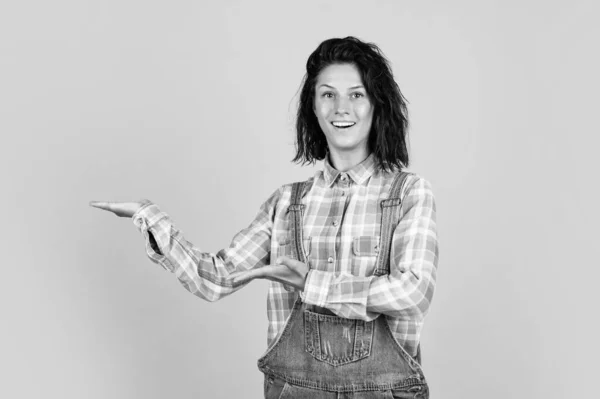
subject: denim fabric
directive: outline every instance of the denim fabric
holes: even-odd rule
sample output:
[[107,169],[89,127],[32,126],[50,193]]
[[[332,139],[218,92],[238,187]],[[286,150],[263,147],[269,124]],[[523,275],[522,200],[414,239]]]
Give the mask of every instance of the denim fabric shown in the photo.
[[427,387],[416,386],[399,389],[379,391],[345,392],[331,392],[315,390],[310,388],[304,388],[289,384],[279,379],[275,379],[265,376],[265,399],[287,399],[291,398],[302,399],[306,398],[325,399],[374,399],[378,398],[393,399],[403,399],[426,398],[428,397]]
[[[331,399],[388,398],[429,398],[429,391],[426,380],[420,365],[420,350],[416,358],[409,355],[396,340],[384,314],[371,321],[342,318],[324,308],[306,304],[298,297],[282,333],[258,361],[258,366],[265,376],[264,392],[265,398],[326,398]],[[289,212],[291,233],[291,249],[300,260],[305,261],[302,232],[302,207],[298,206],[300,187],[295,185]],[[400,202],[392,200],[382,204],[384,208],[382,236],[389,239],[391,230],[397,221],[397,208]],[[389,249],[381,252],[376,273],[389,273]],[[392,195],[400,192],[401,183],[399,179],[393,186]],[[389,244],[382,243],[382,248],[389,248]]]
[[258,362],[259,369],[265,374],[265,398],[416,398],[428,398],[428,389],[424,374],[418,362],[407,353],[395,340],[384,316],[362,325],[362,321],[341,318],[332,315],[321,313],[321,309],[317,309],[298,300],[282,334],[274,344]]
[[428,398],[429,394],[427,386],[415,386],[398,389],[380,391],[344,392],[332,392],[315,390],[310,388],[304,388],[289,384],[281,380],[268,377],[265,376],[265,399],[279,399],[294,398],[301,399],[305,398],[326,399],[374,399],[378,398],[397,399],[403,399]]

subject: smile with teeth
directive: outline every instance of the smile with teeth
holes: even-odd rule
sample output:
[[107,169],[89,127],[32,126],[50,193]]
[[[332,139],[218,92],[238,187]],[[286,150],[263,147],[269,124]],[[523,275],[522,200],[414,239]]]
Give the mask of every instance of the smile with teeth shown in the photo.
[[356,122],[347,122],[339,121],[335,121],[330,123],[337,128],[348,128],[356,124],[354,123]]

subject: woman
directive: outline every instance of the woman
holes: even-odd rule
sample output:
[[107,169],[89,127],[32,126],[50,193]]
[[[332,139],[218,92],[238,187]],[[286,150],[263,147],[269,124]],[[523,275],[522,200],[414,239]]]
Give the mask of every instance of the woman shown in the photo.
[[265,376],[265,397],[270,398],[356,398],[429,397],[429,389],[420,365],[419,337],[434,291],[438,254],[434,198],[428,181],[416,175],[402,171],[409,163],[406,140],[408,122],[405,102],[384,56],[376,45],[348,37],[323,41],[308,58],[297,116],[297,151],[294,161],[308,164],[323,159],[325,167],[306,182],[283,185],[268,198],[253,222],[234,237],[231,245],[215,254],[202,252],[185,239],[166,214],[150,201],[122,203],[91,202],[92,206],[111,211],[119,216],[131,217],[145,238],[149,258],[177,275],[184,288],[203,299],[214,301],[232,293],[256,278],[271,279],[268,297],[268,350],[258,363]]

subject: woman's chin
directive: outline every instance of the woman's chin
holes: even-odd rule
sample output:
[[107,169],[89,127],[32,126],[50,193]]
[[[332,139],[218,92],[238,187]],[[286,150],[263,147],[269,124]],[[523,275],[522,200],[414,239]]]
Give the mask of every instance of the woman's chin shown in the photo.
[[357,143],[351,142],[353,143],[337,143],[333,145],[329,144],[330,151],[333,151],[342,154],[357,153],[366,151],[366,149],[365,149]]

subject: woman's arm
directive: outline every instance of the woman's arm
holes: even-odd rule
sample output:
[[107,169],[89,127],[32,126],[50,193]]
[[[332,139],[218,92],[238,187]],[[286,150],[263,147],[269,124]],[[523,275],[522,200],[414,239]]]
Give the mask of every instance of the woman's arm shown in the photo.
[[438,255],[438,247],[435,202],[429,181],[419,177],[408,189],[402,204],[401,219],[394,232],[390,258],[390,275],[362,277],[345,274],[335,273],[311,269],[308,274],[302,297],[306,303],[328,308],[340,317],[365,320],[374,320],[380,313],[402,319],[421,319],[426,315],[434,293]]
[[244,271],[270,264],[271,234],[276,206],[281,195],[280,188],[264,202],[253,222],[247,227],[235,235],[229,247],[216,253],[203,252],[186,239],[174,225],[169,216],[160,210],[158,206],[148,201],[133,215],[133,222],[145,238],[147,255],[154,262],[176,275],[183,287],[191,293],[208,301],[215,301],[240,289],[244,284],[234,286],[230,274],[237,271]]

